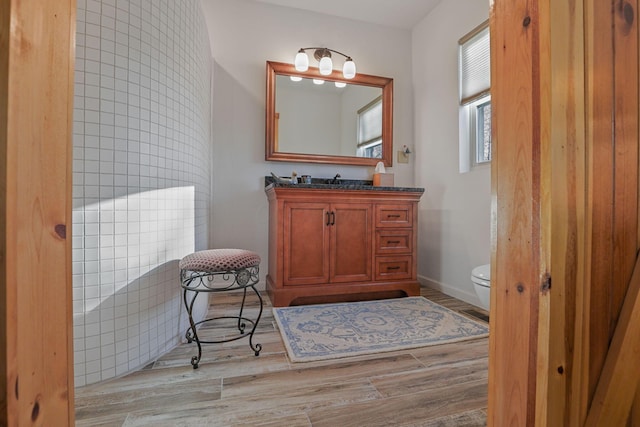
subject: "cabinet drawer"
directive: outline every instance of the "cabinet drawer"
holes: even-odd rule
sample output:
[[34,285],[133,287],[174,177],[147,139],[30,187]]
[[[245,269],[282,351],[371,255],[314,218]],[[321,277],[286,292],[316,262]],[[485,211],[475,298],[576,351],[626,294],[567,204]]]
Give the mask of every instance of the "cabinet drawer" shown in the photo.
[[404,205],[376,205],[376,227],[413,227],[413,205],[409,204]]
[[408,255],[409,256],[380,257],[376,257],[375,279],[379,281],[382,280],[387,280],[412,279],[412,256]]
[[409,254],[413,252],[413,231],[409,229],[391,230],[383,230],[376,230],[376,254],[382,255],[387,254]]

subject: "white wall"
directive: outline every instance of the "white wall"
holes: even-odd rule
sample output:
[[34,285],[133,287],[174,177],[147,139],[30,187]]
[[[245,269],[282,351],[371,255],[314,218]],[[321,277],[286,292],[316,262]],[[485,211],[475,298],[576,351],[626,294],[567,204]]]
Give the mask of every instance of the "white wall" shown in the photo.
[[[78,0],[73,149],[73,284],[75,384],[79,386],[115,377],[139,368],[176,345],[187,329],[178,325],[185,312],[181,307],[178,260],[195,250],[207,248],[210,195],[210,107],[210,50],[207,30],[198,0]],[[197,313],[201,318],[207,309],[206,299],[201,298]]]
[[425,187],[426,191],[419,205],[419,252],[418,273],[422,282],[468,302],[478,303],[470,278],[472,267],[490,262],[490,166],[482,166],[463,174],[458,173],[458,87],[457,56],[458,40],[488,18],[489,0],[444,0],[412,30],[413,83],[415,104],[415,185]]
[[[332,177],[339,172],[343,178],[372,179],[373,168],[274,162],[265,162],[264,155],[266,60],[292,63],[296,53],[301,47],[320,46],[332,48],[352,56],[360,72],[394,78],[394,146],[400,147],[413,141],[413,104],[411,78],[411,33],[406,31],[246,0],[201,0],[210,34],[214,63],[213,118],[214,163],[213,172],[213,194],[216,202],[212,207],[211,247],[240,247],[257,251],[263,258],[261,276],[264,283],[268,253],[268,207],[262,178],[271,171],[288,177],[293,169],[300,175],[307,174],[317,177]],[[413,163],[394,165],[395,183],[400,186],[413,186]]]
[[[278,96],[276,100],[276,111],[279,115],[278,136],[279,151],[288,152],[299,152],[330,155],[341,152],[341,118],[340,114],[341,98],[339,93],[328,90],[323,91],[325,85],[317,89],[313,83],[304,87],[294,87],[278,84]],[[301,139],[300,135],[305,135]]]

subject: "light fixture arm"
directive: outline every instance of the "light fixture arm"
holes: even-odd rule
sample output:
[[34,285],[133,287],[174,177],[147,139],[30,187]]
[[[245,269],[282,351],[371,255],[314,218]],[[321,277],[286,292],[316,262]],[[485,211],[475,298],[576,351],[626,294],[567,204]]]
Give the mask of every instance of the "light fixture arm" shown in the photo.
[[322,47],[308,47],[306,48],[301,48],[298,52],[303,52],[307,50],[314,50],[314,57],[318,60],[325,56],[331,57],[331,52],[338,54],[346,58],[346,60],[353,60],[350,56],[336,50],[328,48]]

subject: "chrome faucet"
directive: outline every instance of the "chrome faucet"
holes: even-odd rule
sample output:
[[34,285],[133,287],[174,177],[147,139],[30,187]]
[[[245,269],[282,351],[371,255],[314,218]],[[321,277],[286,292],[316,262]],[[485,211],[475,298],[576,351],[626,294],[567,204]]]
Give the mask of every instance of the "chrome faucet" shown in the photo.
[[331,181],[330,179],[330,184],[339,184],[338,178],[342,177],[341,176],[339,173],[338,174],[337,173]]

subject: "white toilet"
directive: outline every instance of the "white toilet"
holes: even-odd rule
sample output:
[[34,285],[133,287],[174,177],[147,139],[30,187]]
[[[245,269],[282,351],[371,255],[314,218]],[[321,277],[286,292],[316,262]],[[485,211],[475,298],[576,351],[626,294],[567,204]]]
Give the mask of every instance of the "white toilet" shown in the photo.
[[486,264],[474,268],[472,271],[471,278],[477,295],[481,303],[481,307],[488,311],[490,304],[490,264]]

